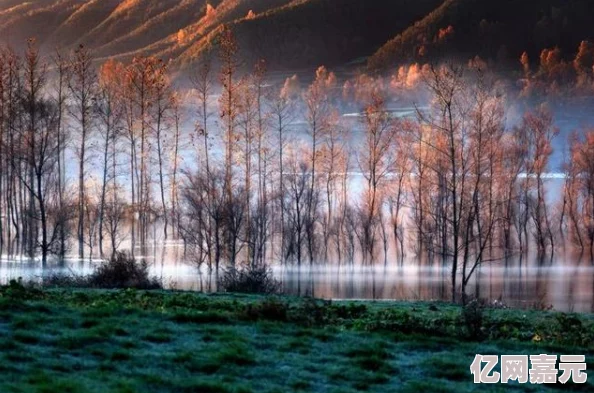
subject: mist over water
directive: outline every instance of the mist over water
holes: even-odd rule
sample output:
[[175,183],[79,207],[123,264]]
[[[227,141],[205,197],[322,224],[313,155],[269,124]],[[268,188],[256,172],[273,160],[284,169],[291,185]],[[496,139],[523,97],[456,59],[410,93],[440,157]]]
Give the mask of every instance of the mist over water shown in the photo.
[[[358,300],[451,301],[451,261],[445,261],[436,255],[433,259],[417,258],[413,250],[406,250],[404,259],[397,258],[393,245],[389,245],[387,259],[380,255],[373,264],[365,264],[358,258],[347,261],[330,256],[328,261],[317,260],[312,264],[305,260],[300,266],[293,263],[281,264],[278,255],[270,255],[269,259],[275,278],[281,282],[283,293],[296,296],[307,296],[332,300]],[[594,312],[594,265],[586,254],[574,254],[559,243],[555,253],[542,259],[532,253],[527,256],[520,254],[506,259],[497,257],[480,265],[471,278],[467,294],[483,299],[492,305],[523,309],[551,309],[567,312]],[[151,276],[159,277],[166,289],[208,292],[217,291],[217,274],[221,274],[225,267],[218,272],[209,270],[205,265],[197,266],[181,240],[164,240],[161,224],[155,223],[150,231],[150,239],[144,250],[137,245],[133,248],[136,260],[147,260]],[[5,284],[14,279],[39,282],[48,274],[90,274],[102,262],[97,249],[85,251],[86,258],[81,260],[75,254],[75,246],[71,246],[71,253],[61,262],[50,260],[43,266],[40,258],[31,259],[12,251],[19,249],[14,244],[12,249],[5,245],[0,260],[0,283]],[[562,177],[551,175],[546,180],[547,201],[553,207],[562,195],[563,181]],[[361,174],[351,173],[349,191],[354,202],[360,196]],[[130,236],[126,236],[120,246],[121,250],[132,251]],[[462,275],[459,271],[458,284]]]
[[[417,259],[410,250],[403,261],[396,258],[394,250],[390,250],[385,262],[383,256],[373,265],[364,265],[359,261],[316,261],[311,265],[305,262],[300,266],[280,264],[280,258],[269,256],[276,278],[281,281],[283,292],[289,295],[306,296],[328,299],[350,299],[451,301],[451,261],[442,262],[438,257],[431,261]],[[500,259],[482,264],[470,279],[468,294],[495,303],[517,308],[553,308],[561,311],[594,312],[594,265],[586,258],[558,251],[543,261],[532,255]],[[205,267],[198,269],[186,251],[183,243],[176,241],[164,242],[161,237],[162,230],[153,226],[151,240],[144,250],[134,249],[136,259],[145,259],[149,263],[151,274],[161,279],[166,288],[209,292],[217,290],[217,272],[209,272]],[[0,261],[0,282],[5,283],[12,279],[39,280],[48,273],[89,274],[101,261],[95,248],[93,256],[81,260],[70,255],[63,262],[49,261],[45,267],[38,260],[5,251]],[[552,108],[556,125],[561,131],[554,141],[547,176],[547,203],[554,208],[558,202],[563,189],[562,165],[565,158],[567,138],[573,130],[586,127],[593,122],[589,113],[568,108]],[[196,154],[198,149],[194,140],[194,115],[189,115],[182,126],[180,157],[182,168],[194,171],[198,165]],[[365,142],[361,122],[362,113],[341,106],[340,115],[348,132],[343,138],[348,138],[347,144],[354,148]],[[385,110],[395,118],[415,119],[418,110],[425,110],[426,106],[415,106],[417,102],[388,102]],[[308,145],[310,140],[304,120],[296,117],[288,129],[289,145]],[[349,199],[355,206],[364,187],[362,175],[354,163],[349,173]],[[222,143],[221,135],[213,135],[211,154],[213,159],[220,160],[223,152],[220,147]],[[67,181],[74,181],[76,159],[71,151],[66,164]],[[90,167],[87,175],[89,179],[98,181],[100,167]],[[119,249],[130,251],[132,247],[127,238]],[[124,184],[129,182],[127,175],[118,174],[118,181]],[[190,103],[186,108],[187,115],[193,113],[195,109]],[[216,106],[218,95],[212,95],[211,106]],[[220,128],[218,122],[214,121],[210,129]],[[126,186],[122,192],[129,192]]]
[[[370,265],[364,265],[359,262],[316,262],[312,265],[305,263],[301,266],[273,264],[273,274],[282,284],[282,290],[286,295],[309,296],[324,299],[434,301],[451,301],[451,264],[436,258],[432,260],[420,260],[413,256],[401,261],[393,258]],[[535,255],[491,261],[480,266],[473,276],[468,287],[469,294],[486,300],[493,305],[524,309],[551,309],[567,312],[594,312],[594,266],[588,258],[560,250],[556,255],[539,260]],[[148,246],[146,252],[142,254],[137,249],[136,258],[148,262],[151,275],[160,278],[167,289],[213,292],[217,290],[217,271],[210,271],[204,266],[199,269],[184,252],[183,243],[157,241]],[[31,260],[21,256],[2,255],[0,262],[0,281],[3,285],[13,279],[21,278],[25,281],[41,281],[44,275],[59,273],[87,275],[102,262],[99,258],[80,260],[76,258],[67,258],[64,262],[49,261],[44,269],[40,260]]]

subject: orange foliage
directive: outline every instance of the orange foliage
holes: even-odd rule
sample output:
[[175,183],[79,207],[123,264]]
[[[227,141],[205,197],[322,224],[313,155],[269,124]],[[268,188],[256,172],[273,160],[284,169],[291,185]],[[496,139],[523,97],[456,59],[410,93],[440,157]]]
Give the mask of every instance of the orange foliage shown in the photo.
[[443,42],[454,35],[454,27],[450,24],[448,27],[440,29],[436,37],[436,42]]

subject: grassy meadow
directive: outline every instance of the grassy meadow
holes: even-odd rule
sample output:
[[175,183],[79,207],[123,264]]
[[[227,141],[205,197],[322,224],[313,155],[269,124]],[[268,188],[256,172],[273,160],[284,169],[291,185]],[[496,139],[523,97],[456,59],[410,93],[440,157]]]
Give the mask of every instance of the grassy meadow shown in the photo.
[[594,357],[594,316],[562,314],[549,311],[529,311],[475,308],[461,313],[461,307],[439,303],[349,302],[327,302],[308,299],[231,294],[210,294],[163,291],[67,289],[34,289],[13,283],[0,289],[0,392],[169,392],[173,393],[196,392],[380,392],[516,392],[594,391],[594,376],[584,385],[475,385],[468,369],[476,354],[586,354],[590,371]]

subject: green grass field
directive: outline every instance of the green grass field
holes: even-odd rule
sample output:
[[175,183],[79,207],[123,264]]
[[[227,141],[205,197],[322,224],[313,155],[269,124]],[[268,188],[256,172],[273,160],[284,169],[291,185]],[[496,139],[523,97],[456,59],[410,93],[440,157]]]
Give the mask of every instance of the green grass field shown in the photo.
[[0,392],[330,392],[421,392],[594,391],[594,376],[584,385],[475,385],[468,369],[476,354],[586,354],[590,370],[594,356],[594,320],[592,316],[516,310],[484,310],[482,318],[465,323],[459,307],[440,303],[326,302],[283,297],[271,298],[247,295],[210,295],[168,291],[46,290],[29,289],[14,284],[0,289]]

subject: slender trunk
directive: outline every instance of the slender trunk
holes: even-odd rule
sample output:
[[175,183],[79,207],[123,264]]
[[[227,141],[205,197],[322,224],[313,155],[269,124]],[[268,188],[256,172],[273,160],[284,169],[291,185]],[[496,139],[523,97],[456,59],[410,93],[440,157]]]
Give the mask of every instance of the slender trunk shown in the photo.
[[168,215],[165,197],[165,190],[163,170],[163,155],[162,150],[161,131],[161,113],[159,113],[157,123],[157,148],[158,156],[159,174],[159,178],[160,190],[162,206],[164,221],[164,237],[166,241],[168,234]]
[[[173,223],[174,237],[179,236],[178,203],[178,196],[177,175],[178,167],[179,145],[179,119],[178,110],[176,106],[175,113],[175,133],[174,137],[173,158],[172,178],[171,189],[171,193],[172,199],[171,203],[172,207],[172,216],[174,221]],[[177,227],[177,234],[175,233]]]
[[284,127],[283,122],[283,116],[279,111],[278,116],[279,147],[279,180],[280,202],[280,217],[281,215],[280,224],[281,248],[280,247],[282,258],[281,263],[286,262],[284,257],[285,255],[285,204],[283,168],[283,162],[284,158],[283,155],[284,151],[283,134]]
[[102,182],[100,203],[99,222],[99,248],[100,256],[103,257],[103,249],[104,217],[106,198],[107,183],[108,171],[109,166],[108,162],[109,142],[111,138],[110,131],[110,121],[108,117],[107,123],[108,123],[104,142],[103,163],[103,167]]
[[78,205],[78,211],[79,215],[78,224],[78,248],[79,258],[82,259],[84,258],[84,223],[85,201],[85,194],[84,187],[85,189],[84,178],[84,169],[86,145],[86,131],[83,119],[82,133],[81,137],[82,139],[80,148],[79,169],[79,182]]
[[42,265],[45,267],[47,260],[48,253],[49,249],[48,243],[47,222],[45,203],[43,194],[42,175],[38,170],[37,177],[37,193],[40,213],[42,238],[41,242],[42,260]]

